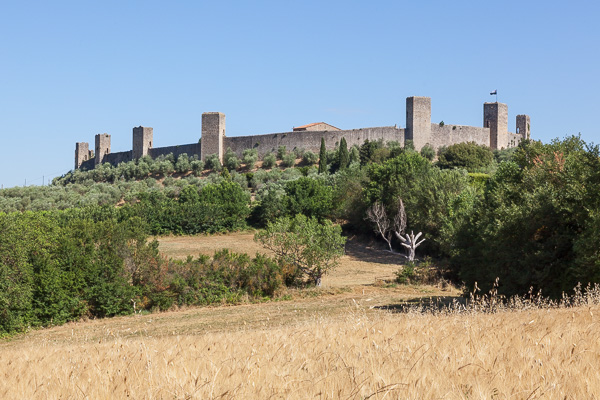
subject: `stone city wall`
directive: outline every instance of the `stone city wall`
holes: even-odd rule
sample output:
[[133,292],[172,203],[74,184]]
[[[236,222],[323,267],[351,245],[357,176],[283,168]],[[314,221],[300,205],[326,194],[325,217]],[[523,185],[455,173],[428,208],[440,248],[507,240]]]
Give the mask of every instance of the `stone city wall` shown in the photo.
[[105,155],[103,163],[108,163],[114,166],[116,166],[120,163],[124,162],[128,162],[132,160],[132,150],[129,151],[112,153]]
[[480,145],[490,146],[490,129],[488,128],[459,125],[454,125],[446,124],[442,126],[438,124],[431,124],[431,134],[430,145],[436,150],[442,147],[464,142],[474,142]]
[[286,146],[287,150],[292,150],[295,148],[303,148],[314,152],[318,154],[320,150],[321,137],[325,139],[325,145],[328,150],[333,149],[340,141],[343,136],[346,140],[349,148],[355,145],[361,146],[365,140],[373,141],[382,140],[385,142],[394,141],[399,142],[403,147],[404,141],[405,130],[392,126],[388,127],[379,127],[334,131],[300,131],[236,137],[225,137],[223,146],[225,151],[230,147],[238,156],[242,155],[243,150],[253,148],[257,150],[260,157],[270,152],[275,152],[279,146]]
[[199,159],[201,155],[200,143],[191,143],[193,144],[180,145],[164,147],[157,148],[153,148],[148,150],[148,155],[153,158],[156,158],[161,155],[167,155],[172,153],[176,161],[178,156],[185,153],[190,157],[197,155]]

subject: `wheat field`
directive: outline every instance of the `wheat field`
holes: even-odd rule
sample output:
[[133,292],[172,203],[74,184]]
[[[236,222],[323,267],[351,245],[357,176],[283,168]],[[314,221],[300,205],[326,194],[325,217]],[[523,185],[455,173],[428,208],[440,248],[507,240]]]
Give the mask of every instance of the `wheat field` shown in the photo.
[[[122,336],[112,329],[110,323],[103,325],[104,334],[89,337],[71,327],[71,337],[47,335],[32,341],[20,340],[0,346],[0,398],[87,399],[125,398],[146,399],[280,399],[493,399],[594,399],[600,395],[600,330],[598,324],[599,306],[594,306],[546,310],[508,311],[491,314],[473,313],[435,315],[413,312],[398,314],[382,311],[375,312],[363,300],[350,304],[339,314],[323,317],[316,312],[304,320],[267,328],[253,327],[201,333],[179,334],[175,331],[155,338],[151,329],[137,335]],[[120,324],[136,317],[119,318]]]

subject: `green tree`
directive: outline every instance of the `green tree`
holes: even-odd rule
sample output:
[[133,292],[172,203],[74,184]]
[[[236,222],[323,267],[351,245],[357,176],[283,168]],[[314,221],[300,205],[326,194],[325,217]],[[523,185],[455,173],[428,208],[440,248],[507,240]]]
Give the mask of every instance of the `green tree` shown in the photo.
[[319,155],[319,162],[318,173],[321,174],[325,173],[327,170],[327,153],[325,145],[325,141],[324,138],[321,138],[320,152]]
[[269,223],[266,229],[257,233],[254,239],[266,248],[274,252],[280,263],[294,266],[298,270],[302,272],[315,286],[321,286],[323,276],[330,271],[337,267],[339,258],[343,255],[346,239],[342,236],[340,227],[333,224],[327,220],[321,223],[315,218],[309,218],[298,213],[294,218],[281,218]]
[[262,167],[265,168],[273,168],[276,164],[276,159],[275,155],[271,153],[267,153],[263,158],[263,162]]
[[432,162],[435,157],[435,151],[431,145],[427,144],[421,149],[420,153],[422,156]]
[[256,163],[258,159],[258,155],[256,149],[247,149],[243,151],[242,158],[243,163],[247,166],[245,167],[250,170],[254,168]]
[[332,189],[321,180],[310,177],[300,177],[298,179],[288,182],[285,187],[286,194],[283,199],[283,203],[288,214],[290,215],[303,214],[309,217],[315,217],[320,220],[325,219],[330,214],[333,207],[332,199],[333,195]]
[[237,156],[235,152],[233,152],[231,148],[228,148],[225,154],[224,155],[224,164],[228,170],[233,171],[231,170],[235,170],[240,167],[240,160]]
[[464,168],[471,172],[478,172],[479,169],[489,166],[494,161],[494,154],[487,146],[479,145],[473,142],[469,142],[467,143],[460,143],[449,146],[439,155],[438,166],[443,169],[456,168]]
[[339,169],[343,170],[346,169],[349,163],[349,154],[346,140],[343,136],[342,138],[339,145]]
[[600,151],[597,146],[586,145],[579,137],[572,136],[562,141],[556,140],[549,144],[522,142],[514,156],[515,162],[501,162],[496,173],[486,183],[484,197],[458,231],[452,265],[462,281],[471,289],[476,282],[482,290],[487,291],[498,276],[500,284],[499,292],[508,295],[529,293],[530,288],[556,298],[573,289],[577,283],[600,282],[600,266],[598,218],[600,210]]

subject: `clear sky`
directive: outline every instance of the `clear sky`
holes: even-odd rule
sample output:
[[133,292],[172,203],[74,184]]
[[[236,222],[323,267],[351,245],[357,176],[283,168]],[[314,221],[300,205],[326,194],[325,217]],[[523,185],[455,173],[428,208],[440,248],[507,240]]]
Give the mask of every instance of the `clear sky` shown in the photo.
[[412,95],[432,97],[432,122],[482,126],[483,102],[496,100],[489,91],[498,90],[498,101],[509,104],[509,130],[514,131],[516,114],[530,114],[532,137],[545,142],[579,132],[585,141],[600,143],[600,66],[600,3],[593,1],[295,1],[37,1],[0,1],[0,183],[4,188],[26,183],[39,185],[73,168],[75,143],[86,140],[93,149],[95,133],[110,133],[112,152],[131,150],[133,126],[154,127],[154,147],[198,142],[201,134],[201,113],[219,110],[227,115],[227,136],[233,136],[288,131],[303,124],[324,121],[343,129],[390,125],[405,126],[405,98]]

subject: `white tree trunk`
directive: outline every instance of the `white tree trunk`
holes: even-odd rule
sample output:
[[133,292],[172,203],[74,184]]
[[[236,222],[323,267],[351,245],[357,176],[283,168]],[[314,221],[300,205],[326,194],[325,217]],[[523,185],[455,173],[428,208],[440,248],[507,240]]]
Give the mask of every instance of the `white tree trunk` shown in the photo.
[[397,237],[403,242],[401,243],[406,249],[407,247],[408,255],[407,257],[410,262],[414,261],[416,253],[416,248],[426,240],[424,239],[418,241],[423,232],[419,232],[416,236],[412,230],[409,236],[409,234],[400,235],[396,233]]

